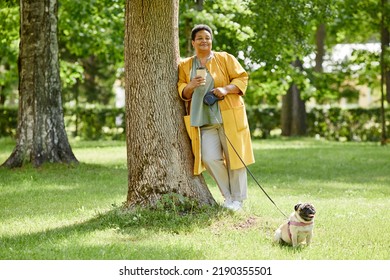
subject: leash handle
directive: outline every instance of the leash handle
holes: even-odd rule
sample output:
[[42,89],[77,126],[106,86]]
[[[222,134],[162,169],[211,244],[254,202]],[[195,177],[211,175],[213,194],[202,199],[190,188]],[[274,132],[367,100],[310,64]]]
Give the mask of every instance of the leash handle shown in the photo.
[[248,172],[254,180],[256,183],[267,197],[273,204],[277,209],[284,217],[288,219],[288,217],[276,204],[264,189],[252,173],[241,157],[238,153],[234,146],[231,142],[230,140],[227,136],[223,128],[221,123],[219,123],[217,118],[212,108],[210,106],[210,111],[212,112],[213,116],[217,121],[220,127],[222,127],[223,130],[222,130],[225,137],[226,138],[236,154],[242,163],[245,167]]

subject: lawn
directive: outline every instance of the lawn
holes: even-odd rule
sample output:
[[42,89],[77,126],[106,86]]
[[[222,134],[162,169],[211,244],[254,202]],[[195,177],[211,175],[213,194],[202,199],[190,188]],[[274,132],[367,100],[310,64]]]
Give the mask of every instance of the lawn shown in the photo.
[[[74,166],[48,164],[36,170],[30,166],[11,170],[0,168],[0,260],[37,260],[91,260],[281,260],[390,260],[390,148],[381,146],[376,143],[339,143],[303,138],[303,139],[254,140],[256,163],[249,167],[257,179],[283,212],[289,214],[297,202],[312,202],[317,209],[312,246],[295,249],[272,244],[273,232],[286,219],[268,199],[248,174],[249,198],[245,203],[243,211],[233,213],[220,207],[207,207],[184,213],[180,209],[164,208],[154,211],[147,210],[125,211],[120,207],[126,198],[127,188],[126,147],[124,142],[104,141],[100,142],[72,141],[73,150],[81,164]],[[4,162],[11,152],[14,144],[11,140],[2,138],[0,142],[0,163]],[[216,201],[223,202],[220,193],[209,176],[204,174]]]

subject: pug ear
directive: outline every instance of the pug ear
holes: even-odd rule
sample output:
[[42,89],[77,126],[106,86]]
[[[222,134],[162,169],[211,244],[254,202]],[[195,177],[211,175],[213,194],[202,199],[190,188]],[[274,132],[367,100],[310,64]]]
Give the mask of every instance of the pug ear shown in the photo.
[[294,210],[297,211],[301,204],[302,203],[299,203],[294,206]]

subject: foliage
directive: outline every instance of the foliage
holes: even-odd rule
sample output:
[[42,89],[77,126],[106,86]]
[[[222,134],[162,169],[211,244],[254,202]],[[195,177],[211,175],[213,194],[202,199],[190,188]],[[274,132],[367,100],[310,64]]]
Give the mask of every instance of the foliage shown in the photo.
[[17,72],[17,63],[19,40],[19,30],[16,28],[19,24],[19,7],[10,1],[5,3],[7,7],[0,6],[0,54],[0,104],[4,104],[5,100],[8,96],[11,96],[17,86],[18,79]]
[[[179,26],[180,52],[182,56],[187,53],[188,31],[195,23],[208,23],[214,30],[214,49],[227,51],[237,56],[251,75],[245,102],[250,105],[258,105],[277,106],[292,82],[298,85],[304,102],[313,98],[317,104],[334,104],[343,96],[351,102],[357,102],[359,85],[366,85],[374,92],[378,92],[380,70],[378,53],[369,53],[365,51],[355,51],[350,59],[340,62],[325,61],[333,68],[320,74],[313,71],[313,65],[304,65],[303,69],[292,68],[291,63],[297,57],[303,58],[314,57],[314,33],[318,24],[325,23],[327,27],[326,45],[328,58],[331,54],[331,48],[338,43],[352,43],[379,42],[380,19],[381,13],[390,14],[389,2],[381,11],[380,1],[372,0],[363,1],[347,0],[282,0],[278,1],[220,0],[195,1],[191,0],[179,0]],[[81,108],[87,104],[113,104],[113,92],[112,87],[114,80],[123,76],[123,68],[124,0],[113,0],[76,1],[62,0],[59,4],[59,32],[60,62],[64,104]],[[19,12],[18,1],[9,0],[0,2],[0,100],[6,100],[6,106],[18,103],[16,95],[18,80],[17,65],[19,34]],[[79,129],[79,135],[88,135],[88,138],[96,139],[107,134],[101,132],[104,127],[112,127],[112,117],[108,124],[97,124],[98,115],[92,123],[98,125],[95,129],[83,127],[81,119],[91,119],[93,114],[86,112],[75,121],[73,117],[66,119],[73,132]],[[266,136],[274,125],[273,121],[258,130]],[[385,61],[390,60],[389,49],[385,55]],[[386,17],[385,26],[390,27],[389,17]],[[6,133],[14,133],[15,128],[8,128]],[[7,129],[3,126],[2,133]]]
[[[278,1],[266,0],[264,1],[251,1],[249,7],[253,14],[245,20],[255,31],[255,36],[251,37],[250,46],[246,51],[246,56],[258,63],[265,63],[264,66],[269,70],[273,69],[276,64],[283,69],[298,58],[302,58],[309,54],[313,51],[312,39],[313,31],[319,23],[325,23],[331,19],[330,9],[333,1],[322,1],[286,0]],[[251,20],[256,17],[256,20]]]
[[191,30],[196,24],[208,24],[213,30],[214,35],[213,42],[213,49],[217,51],[226,51],[237,56],[246,44],[247,40],[255,34],[249,25],[243,24],[242,17],[251,13],[248,7],[248,0],[210,0],[204,1],[203,6],[199,7],[193,0],[180,0],[179,14],[180,52],[183,57],[189,55],[186,48],[189,40],[191,40],[190,35],[187,30]]
[[[338,107],[327,108],[325,105],[323,108],[313,108],[307,114],[307,136],[323,138],[330,140],[345,141],[369,141],[376,142],[380,141],[382,129],[381,124],[382,121],[379,108],[366,109],[360,108],[342,109]],[[261,108],[254,106],[247,107],[251,133],[252,137],[265,139],[271,137],[280,136],[280,110],[273,107]],[[387,108],[385,119],[390,120],[390,110]],[[387,131],[390,131],[390,122],[386,122]]]
[[[307,136],[316,137],[321,137],[329,140],[346,141],[372,141],[376,142],[380,140],[381,132],[381,125],[380,108],[365,109],[361,108],[342,109],[338,107],[332,107],[322,106],[308,111],[307,116],[307,123],[308,129]],[[65,108],[65,121],[66,129],[69,135],[76,138],[95,140],[125,140],[125,113],[124,108],[115,108],[100,106],[92,106],[88,108],[81,107],[71,108]],[[252,137],[264,139],[272,138],[280,136],[280,131],[281,127],[280,120],[280,109],[276,107],[254,106],[247,106],[247,114]],[[16,132],[17,108],[13,107],[0,107],[0,137],[9,136],[14,136]],[[386,119],[390,120],[390,109],[386,109]],[[387,120],[387,131],[390,131],[390,122]]]
[[248,103],[252,105],[259,104],[254,101],[260,100],[264,103],[270,105],[276,105],[281,95],[285,94],[292,83],[296,84],[300,90],[302,99],[307,100],[311,94],[312,82],[308,73],[309,69],[304,69],[301,67],[296,67],[291,64],[295,61],[302,60],[315,51],[314,36],[313,36],[318,25],[332,20],[333,1],[326,1],[322,0],[314,1],[304,1],[300,0],[290,1],[253,1],[249,2],[249,8],[252,13],[242,19],[254,31],[254,35],[247,41],[247,47],[243,50],[244,56],[250,61],[249,68],[252,85],[248,89],[248,95],[254,95],[253,100],[249,98]]
[[59,14],[60,45],[66,49],[66,53],[71,57],[85,58],[86,57],[95,56],[101,60],[105,61],[107,65],[120,63],[123,59],[123,48],[124,28],[123,24],[124,10],[124,2],[121,0],[99,0],[95,1],[78,1],[77,5],[72,1],[60,1]]
[[[380,109],[364,109],[360,108],[354,109],[341,109],[336,107],[328,109],[315,108],[308,112],[307,117],[307,125],[308,127],[307,136],[324,138],[329,140],[346,141],[369,141],[378,142],[381,138],[381,124]],[[260,109],[258,108],[250,108],[248,115],[252,136],[256,138],[266,138],[280,136],[280,111],[273,108]],[[390,111],[386,110],[386,119],[390,118]],[[387,121],[387,132],[390,128],[390,123]]]
[[124,108],[116,108],[97,106],[92,106],[88,108],[82,107],[70,108],[66,108],[64,112],[65,118],[64,116],[67,132],[75,137],[80,137],[84,139],[95,140],[111,139],[114,140],[124,140],[126,136],[125,131],[125,115]]
[[[371,93],[374,97],[375,89],[379,94],[380,83],[380,76],[379,53],[376,51],[360,49],[354,49],[352,52],[350,57],[346,56],[342,61],[333,61],[330,59],[324,60],[327,66],[327,70],[321,73],[317,73],[310,68],[305,70],[311,82],[309,89],[310,93],[306,92],[306,96],[310,97],[316,100],[317,104],[331,104],[334,102],[338,102],[340,98],[345,98],[352,104],[358,102],[360,91],[359,87],[365,86],[373,93]],[[379,103],[374,103],[375,105],[379,105]]]
[[123,43],[124,33],[124,4],[123,0],[100,0],[96,1],[80,1],[76,6],[73,1],[61,1],[59,8],[59,35],[60,59],[65,62],[62,67],[63,89],[64,101],[67,102],[76,100],[77,103],[92,103],[109,104],[113,96],[112,88],[118,72],[119,68],[123,67],[123,59],[124,47]]
[[248,106],[247,109],[248,123],[249,121],[251,134],[253,138],[257,138],[266,139],[272,137],[271,133],[280,129],[281,111],[273,107],[266,107],[264,108],[256,106]]
[[[113,260],[259,260],[371,260],[390,259],[388,247],[390,224],[383,222],[390,219],[389,160],[390,148],[368,143],[341,143],[300,139],[254,141],[256,164],[249,167],[256,178],[261,178],[264,187],[283,212],[289,213],[296,202],[307,201],[313,202],[317,209],[313,242],[310,248],[304,247],[296,250],[286,246],[273,246],[272,241],[273,232],[285,219],[249,178],[248,200],[244,203],[244,212],[233,213],[220,207],[208,207],[196,212],[180,213],[171,209],[151,210],[147,209],[125,210],[121,207],[127,192],[126,145],[124,141],[96,142],[73,141],[72,147],[81,164],[74,166],[46,164],[38,170],[29,166],[13,170],[0,168],[1,207],[0,212],[0,259],[61,260],[89,260],[94,259]],[[14,141],[2,138],[0,142],[0,163],[8,156],[14,146]],[[220,204],[222,200],[218,189],[209,176],[205,174],[209,188]]]
[[[74,1],[65,0],[59,2],[58,18],[60,63],[64,102],[77,100],[77,102],[95,102],[105,104],[109,104],[113,96],[112,88],[114,81],[117,77],[118,70],[123,66],[123,48],[124,26],[123,22],[124,12],[124,0],[113,0],[79,1],[76,6]],[[18,77],[17,66],[19,35],[19,7],[16,1],[7,1],[6,5],[2,6],[0,12],[0,46],[0,89],[4,86],[0,94],[7,94],[11,103],[17,100],[16,94]]]
[[[338,0],[334,1],[335,8],[333,11],[335,14],[334,21],[329,22],[328,29],[329,37],[328,42],[331,44],[340,43],[350,43],[374,41],[380,41],[379,37],[380,35],[380,16],[382,12],[389,14],[390,10],[390,5],[385,6],[385,11],[381,11],[381,1],[373,0],[360,1],[350,0]],[[386,26],[390,27],[389,21]]]
[[0,105],[0,138],[6,136],[15,136],[16,134],[18,112],[18,108],[14,107],[5,107]]
[[[338,108],[331,108],[329,109],[313,109],[308,114],[308,134],[312,136],[318,135],[327,139],[332,139],[340,141],[372,141],[377,142],[381,140],[381,132],[382,132],[380,112],[380,108],[370,109],[364,109],[360,108],[345,110]],[[390,120],[390,110],[386,110],[386,114],[385,119]],[[386,128],[388,132],[390,128],[390,123],[389,121],[387,121]]]
[[65,103],[68,102],[74,101],[75,97],[74,97],[71,89],[73,89],[75,85],[84,79],[84,69],[82,65],[81,66],[79,62],[71,62],[64,60],[61,61],[60,73],[63,89],[63,94]]

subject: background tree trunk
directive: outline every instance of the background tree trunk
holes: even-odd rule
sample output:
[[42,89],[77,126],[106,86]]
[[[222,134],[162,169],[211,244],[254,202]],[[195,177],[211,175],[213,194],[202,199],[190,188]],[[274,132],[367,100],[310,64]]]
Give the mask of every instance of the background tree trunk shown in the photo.
[[382,12],[381,19],[381,53],[380,57],[381,73],[381,117],[382,121],[381,128],[382,126],[381,139],[381,144],[386,146],[387,141],[386,122],[385,105],[384,103],[387,95],[387,101],[389,102],[390,97],[389,94],[389,75],[390,71],[387,60],[385,58],[387,52],[388,52],[390,40],[389,31],[386,25],[388,18],[388,14],[386,13],[387,9],[386,8],[386,4],[388,4],[388,0],[381,0],[381,8]]
[[[193,18],[191,17],[187,18],[185,18],[185,26],[184,31],[185,29],[185,35],[187,39],[186,50],[184,55],[187,57],[194,55],[194,50],[192,46],[192,42],[191,33],[193,26],[194,28]],[[203,10],[204,6],[204,0],[196,0],[193,4],[196,10],[200,12],[201,11]]]
[[325,53],[325,45],[326,31],[326,27],[324,23],[322,23],[317,27],[316,34],[316,51],[315,64],[314,71],[320,73],[324,72],[323,71],[323,64]]
[[[385,57],[390,55],[390,31],[389,27],[390,23],[390,16],[387,11],[389,11],[390,7],[390,0],[383,0],[382,5],[382,12],[383,14],[381,27],[382,31],[381,37],[382,45],[382,50],[380,51],[384,52]],[[386,96],[387,102],[390,103],[390,64],[389,59],[384,59],[383,61],[384,65],[383,67],[384,71]]]
[[61,86],[59,72],[57,32],[57,0],[21,0],[20,5],[20,16],[21,20],[20,35],[19,76],[19,105],[16,147],[8,159],[3,165],[9,167],[17,167],[22,166],[24,162],[32,162],[34,166],[39,166],[45,162],[61,162],[68,163],[77,162],[69,144],[64,125],[61,95]]
[[0,85],[0,105],[4,106],[3,105],[5,104],[5,101],[6,97],[4,93],[3,95],[3,86]]
[[[385,87],[386,92],[387,102],[390,103],[390,65],[389,60],[384,59],[383,63],[385,64],[383,65],[384,69]],[[382,50],[380,51],[384,52],[384,56],[386,57],[386,53],[389,57],[390,53],[390,30],[383,26],[382,31]]]
[[[281,113],[282,135],[285,136],[302,136],[306,134],[306,113],[305,104],[303,100],[301,99],[300,92],[296,84],[293,83],[290,87],[286,95],[282,96],[282,109]],[[294,67],[302,68],[302,63],[298,58],[293,64]]]
[[176,193],[196,200],[203,204],[213,204],[214,200],[202,176],[193,176],[193,158],[190,144],[183,121],[184,111],[184,105],[178,96],[177,89],[177,67],[179,59],[178,40],[178,1],[166,0],[157,1],[151,0],[126,0],[125,58],[125,81],[127,124],[128,193],[126,206],[154,206],[163,194]]
[[185,32],[187,40],[186,41],[186,50],[185,57],[188,57],[194,55],[194,51],[192,45],[191,33],[192,29],[193,22],[192,19],[188,18],[186,18],[185,21]]
[[[5,87],[4,86],[0,84],[0,105],[4,106],[7,96],[6,95],[3,91]],[[4,68],[5,70],[9,70],[10,68],[9,63],[5,63]]]

